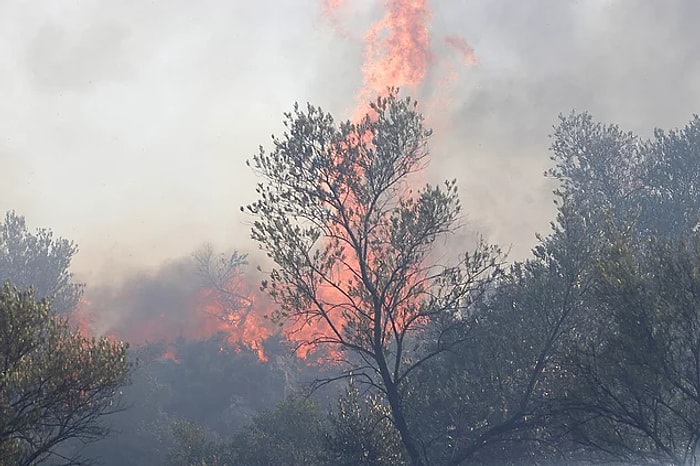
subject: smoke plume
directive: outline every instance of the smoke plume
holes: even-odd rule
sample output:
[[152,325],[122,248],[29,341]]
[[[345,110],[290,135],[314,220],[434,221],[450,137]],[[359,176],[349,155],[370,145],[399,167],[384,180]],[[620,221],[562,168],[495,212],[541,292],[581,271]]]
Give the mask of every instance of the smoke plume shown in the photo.
[[[699,3],[692,0],[626,3],[607,0],[564,2],[557,0],[456,2],[445,0],[399,1],[288,0],[273,2],[175,1],[75,2],[46,0],[30,4],[13,1],[0,3],[0,83],[4,97],[0,113],[0,156],[5,177],[0,187],[0,211],[15,209],[33,226],[45,226],[81,245],[72,270],[88,285],[90,306],[104,310],[97,324],[101,332],[130,333],[132,319],[154,328],[148,335],[183,335],[208,321],[193,317],[198,297],[188,255],[206,240],[219,249],[251,250],[247,220],[237,208],[253,200],[255,179],[243,163],[281,127],[281,116],[295,101],[316,103],[343,119],[352,117],[359,103],[392,81],[420,100],[435,131],[427,176],[432,181],[457,177],[469,220],[466,233],[481,231],[490,241],[513,247],[513,258],[525,257],[535,242],[535,232],[546,232],[552,216],[551,184],[541,175],[548,165],[548,134],[559,113],[587,109],[597,117],[648,137],[655,126],[677,127],[689,119],[700,100],[700,58],[697,54]],[[400,52],[412,57],[408,64],[390,59]]]

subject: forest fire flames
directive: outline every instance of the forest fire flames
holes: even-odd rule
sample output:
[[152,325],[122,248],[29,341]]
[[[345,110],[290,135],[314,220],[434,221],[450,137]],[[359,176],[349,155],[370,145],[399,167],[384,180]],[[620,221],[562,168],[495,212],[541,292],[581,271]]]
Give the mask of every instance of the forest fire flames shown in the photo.
[[[178,361],[174,344],[179,338],[188,339],[208,338],[222,331],[232,346],[246,347],[256,352],[260,360],[267,360],[263,345],[264,340],[281,333],[291,343],[323,339],[324,333],[329,331],[327,323],[291,322],[281,329],[267,317],[273,307],[269,299],[260,292],[254,278],[244,270],[230,279],[223,290],[205,286],[195,287],[178,295],[179,311],[163,308],[149,310],[147,315],[128,317],[102,333],[137,345],[149,342],[161,342],[166,345],[163,357]],[[357,95],[358,104],[354,114],[355,120],[366,113],[367,103],[387,93],[390,88],[401,88],[413,92],[419,92],[434,58],[431,47],[430,26],[431,14],[427,0],[385,0],[384,15],[363,34],[364,46],[362,73],[362,86]],[[72,317],[82,332],[94,332],[94,323],[89,320],[90,304],[84,300]],[[323,0],[323,16],[334,25],[338,24],[337,15],[349,6],[344,0]],[[473,50],[460,36],[444,37],[446,43],[458,50],[468,64],[477,62]],[[325,297],[329,303],[335,300],[337,291],[328,286]],[[311,348],[301,346],[297,352],[298,357],[306,358]]]
[[[84,298],[70,315],[70,323],[85,335],[101,334],[114,339],[127,341],[137,346],[149,343],[163,344],[163,357],[177,361],[176,344],[178,340],[206,339],[220,333],[224,334],[229,344],[234,348],[246,347],[255,352],[262,361],[268,360],[262,343],[277,331],[276,325],[264,317],[264,310],[271,307],[268,298],[260,292],[252,279],[248,283],[243,273],[233,279],[223,291],[202,285],[190,287],[175,295],[176,305],[169,303],[154,304],[147,297],[150,290],[132,289],[127,285],[111,297],[101,297],[99,307]],[[122,313],[115,323],[105,323],[109,317],[100,313],[108,312],[115,302],[133,311]],[[174,293],[166,288],[163,293]]]
[[387,10],[384,17],[369,30],[365,37],[366,45],[362,69],[364,77],[364,88],[359,97],[362,103],[374,99],[375,95],[385,93],[388,87],[408,87],[415,91],[423,81],[431,61],[429,25],[430,14],[426,0],[391,0],[385,3]]

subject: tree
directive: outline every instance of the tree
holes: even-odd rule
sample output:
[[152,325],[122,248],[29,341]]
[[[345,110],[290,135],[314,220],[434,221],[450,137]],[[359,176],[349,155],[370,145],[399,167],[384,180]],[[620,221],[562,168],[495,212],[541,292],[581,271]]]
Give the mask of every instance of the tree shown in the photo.
[[[379,97],[359,123],[346,122],[336,126],[331,115],[309,104],[305,112],[296,105],[293,113],[285,114],[287,131],[282,138],[273,137],[274,149],[268,153],[262,149],[249,163],[264,180],[257,187],[258,201],[242,209],[255,216],[251,234],[275,265],[263,286],[280,307],[273,317],[292,324],[292,336],[305,346],[329,348],[348,369],[340,377],[354,377],[385,396],[392,418],[413,465],[425,463],[414,433],[405,414],[404,397],[408,379],[415,370],[459,342],[446,338],[501,273],[502,254],[498,248],[480,243],[474,252],[462,254],[451,264],[442,264],[437,242],[459,227],[460,207],[455,181],[447,181],[443,187],[427,185],[415,192],[408,187],[412,175],[425,167],[430,130],[426,129],[414,101],[400,98],[394,89],[385,97]],[[438,343],[429,347],[420,343],[421,333],[430,325]]]
[[83,293],[83,285],[72,283],[72,275],[69,271],[71,260],[78,250],[74,243],[62,238],[54,238],[51,230],[39,228],[35,235],[29,232],[24,218],[13,211],[6,213],[5,220],[0,226],[0,284],[8,280],[15,286],[24,291],[33,288],[36,299],[50,299],[53,310],[61,314],[74,309]]
[[700,213],[697,194],[700,122],[697,117],[681,131],[656,131],[653,141],[643,141],[613,125],[596,124],[588,114],[571,114],[555,128],[553,150],[554,169],[548,172],[561,183],[557,193],[559,212],[553,233],[541,242],[557,263],[566,264],[570,257],[581,257],[574,276],[577,313],[557,357],[565,380],[551,395],[561,409],[557,419],[567,430],[569,439],[583,447],[590,458],[621,461],[695,464],[698,432],[695,420],[698,416],[694,382],[697,341],[697,254],[694,235]]
[[562,432],[556,421],[560,407],[553,396],[566,384],[566,375],[561,362],[561,353],[574,334],[583,308],[580,298],[586,294],[578,279],[579,256],[555,259],[551,252],[539,245],[532,259],[513,264],[507,276],[501,280],[470,318],[463,321],[460,332],[453,337],[462,341],[450,351],[440,354],[434,364],[420,368],[412,381],[409,397],[411,416],[420,420],[421,446],[426,450],[431,464],[518,464],[567,461]]
[[[227,443],[220,452],[209,449],[220,444],[215,439],[228,439],[247,428],[258,413],[274,407],[284,399],[286,387],[283,369],[275,361],[278,352],[266,346],[271,361],[261,361],[254,350],[227,342],[228,334],[220,333],[206,339],[178,340],[170,347],[178,361],[162,358],[166,347],[163,343],[140,346],[130,351],[132,359],[138,358],[138,367],[132,372],[132,383],[124,389],[123,398],[129,409],[109,417],[109,422],[116,434],[90,445],[85,454],[101,458],[104,466],[120,466],[124,464],[165,464],[169,452],[172,464],[190,464],[208,458],[207,465],[217,458],[227,464],[238,464],[224,461],[225,456],[216,456],[230,450]],[[279,347],[286,353],[290,349]],[[295,366],[290,370],[301,370]]]
[[230,450],[212,434],[207,432],[199,425],[192,422],[183,421],[173,424],[173,433],[176,441],[175,446],[168,454],[167,461],[167,465],[178,466],[223,466],[229,464],[233,464],[230,455]]
[[216,255],[212,246],[207,243],[193,254],[197,272],[203,286],[213,293],[213,298],[220,302],[222,308],[230,312],[242,313],[240,321],[242,327],[254,307],[250,297],[242,294],[235,286],[244,272],[244,268],[247,264],[247,255],[234,251],[230,256],[222,255]]
[[653,240],[644,251],[625,243],[624,237],[612,238],[605,255],[600,258],[594,298],[600,308],[610,316],[600,338],[580,343],[573,350],[571,356],[574,389],[569,394],[571,418],[575,419],[573,432],[579,442],[598,449],[619,460],[635,462],[644,461],[677,464],[697,464],[700,438],[700,308],[700,237],[694,235],[690,241]]
[[291,398],[278,405],[276,408],[264,411],[254,417],[251,425],[234,437],[231,446],[232,464],[251,466],[281,465],[300,466],[306,465],[313,466],[328,464],[325,459],[326,455],[324,442],[325,432],[325,421],[317,405],[309,399]]
[[660,129],[655,130],[653,139],[645,141],[628,132],[624,132],[616,125],[605,125],[595,122],[589,113],[573,113],[562,117],[553,134],[552,158],[556,165],[546,174],[560,182],[560,188],[555,192],[561,215],[565,213],[567,221],[576,221],[591,239],[605,239],[602,235],[611,226],[620,231],[633,225],[636,236],[633,241],[639,244],[653,236],[673,239],[687,236],[700,223],[700,119],[697,115],[681,130],[664,131]]
[[66,464],[81,464],[79,457],[62,448],[69,440],[92,441],[105,436],[108,432],[100,423],[102,417],[120,409],[120,390],[128,381],[130,366],[126,359],[127,345],[103,339],[87,339],[69,326],[66,320],[54,314],[47,301],[36,302],[32,291],[24,292],[6,283],[0,293],[0,459],[2,464],[29,465],[49,460]]
[[385,403],[375,395],[362,395],[358,387],[351,383],[347,388],[345,393],[339,398],[336,410],[329,415],[330,428],[326,437],[329,459],[328,463],[333,465],[362,466],[400,466],[406,464],[404,448],[395,426],[391,422],[391,414]]
[[653,233],[664,238],[687,238],[690,232],[697,229],[700,224],[700,118],[696,115],[683,129],[667,131],[656,129],[652,140],[644,143],[646,186],[646,210],[639,229]]
[[282,464],[293,466],[301,465],[320,466],[338,464],[329,459],[327,448],[328,424],[317,403],[309,399],[291,398],[273,408],[262,411],[255,416],[247,426],[242,429],[228,441],[222,441],[216,433],[208,432],[203,426],[190,422],[182,422],[174,425],[176,444],[168,456],[168,464],[176,465],[209,466],[239,465],[244,466],[262,466]]

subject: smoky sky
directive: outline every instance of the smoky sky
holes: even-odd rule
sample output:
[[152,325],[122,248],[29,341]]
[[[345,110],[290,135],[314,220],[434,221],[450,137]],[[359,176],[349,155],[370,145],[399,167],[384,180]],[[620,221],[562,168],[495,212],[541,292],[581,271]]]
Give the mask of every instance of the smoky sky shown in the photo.
[[[254,249],[248,239],[248,220],[238,212],[240,205],[252,201],[256,179],[243,163],[281,129],[282,114],[296,101],[315,103],[343,118],[350,117],[361,82],[362,34],[382,12],[383,1],[349,1],[332,22],[322,18],[320,0],[245,1],[34,1],[0,1],[0,159],[3,168],[0,183],[0,210],[16,209],[33,226],[46,226],[81,246],[73,270],[88,283],[108,282],[132,268],[152,268],[174,257],[186,256],[205,240],[224,248]],[[472,230],[480,230],[491,240],[513,248],[514,256],[523,257],[535,242],[534,232],[546,232],[553,214],[551,184],[541,175],[548,165],[548,135],[559,113],[587,109],[600,121],[616,123],[647,138],[654,127],[681,127],[698,109],[700,75],[699,34],[695,25],[700,9],[697,1],[644,2],[532,0],[516,2],[508,0],[431,1],[433,60],[424,86],[416,92],[434,129],[429,179],[457,178]],[[443,39],[457,34],[474,48],[478,64],[463,63]]]

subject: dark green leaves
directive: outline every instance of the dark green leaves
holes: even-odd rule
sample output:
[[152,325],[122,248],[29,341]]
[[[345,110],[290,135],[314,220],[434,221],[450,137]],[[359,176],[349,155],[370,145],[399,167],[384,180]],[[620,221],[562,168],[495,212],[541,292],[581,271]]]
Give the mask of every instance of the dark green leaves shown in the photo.
[[22,292],[6,283],[0,294],[0,458],[3,464],[30,465],[53,457],[57,446],[69,439],[94,440],[106,435],[107,431],[99,424],[100,416],[120,410],[120,388],[127,383],[130,365],[126,359],[126,345],[102,339],[94,339],[83,337],[70,327],[66,321],[55,315],[46,302],[35,302],[33,294]]

